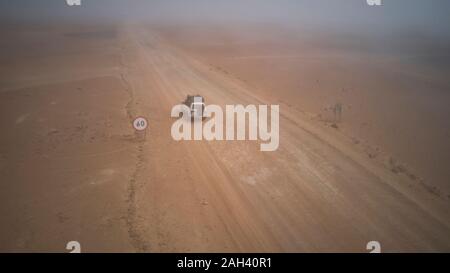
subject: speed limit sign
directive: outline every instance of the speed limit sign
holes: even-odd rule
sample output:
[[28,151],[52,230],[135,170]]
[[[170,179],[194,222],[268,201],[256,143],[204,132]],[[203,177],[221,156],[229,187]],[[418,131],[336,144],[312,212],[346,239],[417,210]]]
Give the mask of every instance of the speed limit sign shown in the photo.
[[147,120],[145,118],[141,117],[137,117],[133,122],[133,127],[138,131],[143,131],[147,128],[148,124]]

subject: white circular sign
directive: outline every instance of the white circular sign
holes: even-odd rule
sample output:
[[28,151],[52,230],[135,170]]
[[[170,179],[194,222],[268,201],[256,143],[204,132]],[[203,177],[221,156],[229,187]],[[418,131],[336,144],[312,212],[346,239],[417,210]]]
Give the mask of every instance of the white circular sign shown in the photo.
[[136,130],[141,131],[145,130],[147,128],[148,124],[148,123],[146,119],[142,117],[137,117],[133,122],[133,126]]

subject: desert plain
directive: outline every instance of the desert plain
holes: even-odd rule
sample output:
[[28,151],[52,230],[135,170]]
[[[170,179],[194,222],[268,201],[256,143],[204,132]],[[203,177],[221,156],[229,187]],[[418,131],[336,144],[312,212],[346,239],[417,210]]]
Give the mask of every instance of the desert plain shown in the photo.
[[[370,40],[275,26],[191,25],[123,24],[1,25],[0,50],[0,252],[66,252],[67,241],[79,241],[82,252],[368,252],[366,246],[369,241],[379,241],[383,252],[417,252],[450,251],[450,122],[450,88],[448,47],[437,45],[431,55],[421,37],[396,37],[401,45],[420,45],[399,51],[395,46],[381,49]],[[174,121],[170,116],[171,108],[182,101],[189,94],[202,94],[207,104],[280,105],[280,146],[275,152],[260,152],[258,141],[175,141],[169,132]],[[146,117],[149,124],[145,137],[133,129],[132,120],[139,116]],[[335,114],[336,104],[342,109],[338,118]]]

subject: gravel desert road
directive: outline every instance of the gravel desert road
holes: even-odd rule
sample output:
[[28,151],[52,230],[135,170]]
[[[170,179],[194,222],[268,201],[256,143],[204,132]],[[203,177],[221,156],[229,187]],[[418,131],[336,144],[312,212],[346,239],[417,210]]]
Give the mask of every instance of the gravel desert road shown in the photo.
[[[446,197],[438,196],[421,185],[419,180],[368,156],[360,146],[334,128],[315,123],[309,115],[282,101],[272,101],[254,90],[252,86],[195,58],[147,27],[130,25],[120,27],[109,51],[116,61],[107,69],[75,66],[60,69],[58,88],[68,92],[50,91],[52,80],[36,78],[29,86],[9,84],[1,93],[2,129],[15,126],[15,131],[3,134],[1,139],[0,170],[2,177],[2,214],[1,251],[65,251],[65,243],[74,239],[82,244],[82,251],[181,252],[365,252],[368,241],[379,241],[383,251],[450,251],[450,204]],[[170,117],[171,108],[193,92],[204,95],[207,104],[280,105],[280,146],[276,152],[260,152],[259,141],[175,141],[169,132],[175,119]],[[14,96],[34,96],[40,104],[50,96],[55,102],[54,110],[40,110],[28,105],[29,113],[20,110]],[[135,116],[147,116],[149,126],[145,140],[133,131],[131,122]],[[45,135],[34,135],[36,141],[28,141],[29,131],[17,128],[23,124],[31,128],[48,128]],[[60,112],[67,112],[68,123],[50,119]],[[42,147],[44,151],[31,156],[29,151]],[[78,58],[90,58],[82,51],[77,53]],[[25,144],[17,148],[10,147],[18,141]],[[41,93],[27,90],[43,88]],[[86,142],[76,142],[81,138],[86,138]],[[58,99],[66,103],[58,106]],[[10,186],[5,181],[16,182]],[[75,128],[72,136],[69,128]]]
[[[352,142],[337,134],[333,128],[318,128],[309,123],[306,115],[282,103],[255,96],[251,87],[190,57],[164,41],[160,36],[146,29],[125,32],[131,56],[124,56],[129,67],[125,75],[142,112],[148,111],[151,127],[148,141],[142,146],[142,167],[137,174],[133,211],[132,228],[136,234],[134,247],[147,246],[154,251],[365,251],[366,243],[372,240],[380,241],[386,251],[421,249],[425,251],[449,249],[449,241],[444,240],[449,232],[448,201],[442,200],[420,188],[408,177],[396,174],[359,151]],[[274,152],[260,152],[258,143],[247,141],[188,141],[174,142],[170,135],[171,120],[168,116],[172,107],[184,99],[187,93],[201,93],[208,102],[223,106],[227,104],[280,104],[280,148]]]

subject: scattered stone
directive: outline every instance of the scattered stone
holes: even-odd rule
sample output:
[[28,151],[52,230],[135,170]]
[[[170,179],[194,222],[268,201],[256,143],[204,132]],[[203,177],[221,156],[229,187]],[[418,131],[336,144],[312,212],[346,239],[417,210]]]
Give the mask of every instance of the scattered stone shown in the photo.
[[55,129],[51,129],[48,134],[49,135],[51,135],[59,133],[59,130]]

